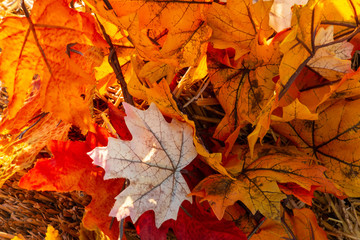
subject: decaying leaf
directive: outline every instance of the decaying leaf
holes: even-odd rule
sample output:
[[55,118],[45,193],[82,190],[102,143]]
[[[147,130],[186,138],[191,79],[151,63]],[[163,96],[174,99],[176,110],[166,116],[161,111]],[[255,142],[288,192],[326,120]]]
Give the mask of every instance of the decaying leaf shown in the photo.
[[118,139],[110,138],[107,147],[99,147],[88,153],[91,158],[94,159],[94,164],[101,166],[105,169],[105,174],[104,179],[121,178],[126,178],[130,180],[130,186],[125,189],[121,194],[116,197],[116,202],[109,215],[116,217],[120,220],[128,216],[135,222],[141,214],[149,210],[154,210],[156,217],[156,226],[159,227],[166,219],[175,219],[177,215],[179,207],[184,200],[191,200],[191,198],[186,196],[190,191],[180,171],[196,157],[197,153],[192,139],[193,131],[190,126],[173,119],[171,123],[167,123],[158,109],[155,104],[151,104],[149,108],[145,111],[139,110],[127,104],[124,104],[126,115],[125,122],[133,137],[131,141],[123,141]]
[[337,194],[341,194],[336,189],[332,182],[327,179],[324,174],[325,168],[317,165],[311,165],[312,159],[294,148],[286,147],[263,146],[255,148],[256,151],[252,160],[248,148],[240,147],[238,154],[228,159],[226,165],[226,169],[237,179],[233,180],[225,176],[217,175],[212,175],[207,177],[194,188],[192,195],[202,197],[202,201],[206,200],[209,201],[212,208],[218,219],[222,218],[227,207],[234,204],[235,201],[240,200],[254,213],[258,210],[268,218],[280,220],[280,201],[286,197],[278,187],[277,182],[282,183],[292,182],[299,185],[306,190],[310,190],[312,186],[326,186],[326,190]]

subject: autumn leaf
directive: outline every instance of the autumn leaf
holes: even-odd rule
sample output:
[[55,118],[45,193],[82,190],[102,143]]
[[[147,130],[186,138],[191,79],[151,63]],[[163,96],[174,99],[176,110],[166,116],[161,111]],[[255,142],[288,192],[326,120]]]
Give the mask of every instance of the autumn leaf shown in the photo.
[[1,151],[0,160],[0,186],[16,172],[29,167],[32,165],[37,155],[47,144],[51,140],[63,140],[66,136],[70,126],[69,124],[60,121],[51,114],[40,114],[31,121],[21,130],[13,131],[12,134],[0,134],[0,153]]
[[275,121],[272,125],[273,129],[293,142],[303,151],[311,155],[327,168],[326,175],[331,179],[349,196],[358,196],[360,183],[357,176],[360,170],[359,159],[359,149],[357,148],[360,137],[358,131],[360,123],[357,116],[359,100],[344,99],[335,102],[331,101],[327,104],[323,104],[319,110],[319,119],[315,121],[301,120],[294,120],[286,124],[281,124]]
[[327,180],[324,174],[325,168],[321,166],[310,164],[312,159],[294,148],[286,147],[263,146],[255,148],[256,152],[253,161],[250,156],[250,152],[243,147],[240,150],[239,154],[229,159],[225,166],[230,173],[236,178],[235,180],[219,175],[213,175],[209,176],[199,183],[192,192],[192,195],[202,197],[202,201],[208,201],[218,219],[222,218],[227,207],[233,205],[235,201],[241,200],[254,214],[258,209],[265,217],[280,220],[280,201],[286,197],[278,187],[277,182],[282,183],[293,182],[305,189],[310,190],[312,186],[327,186],[328,190],[336,192],[336,188],[331,181]]
[[208,204],[200,204],[196,202],[190,204],[189,202],[185,201],[178,213],[177,219],[167,221],[158,229],[156,228],[154,220],[154,215],[152,211],[149,211],[143,214],[135,224],[139,236],[144,240],[166,240],[166,234],[171,227],[177,239],[186,239],[193,240],[197,239],[224,240],[245,240],[247,239],[244,233],[240,229],[236,227],[234,222],[223,220],[219,221],[209,210]]
[[316,216],[310,209],[304,208],[302,209],[293,209],[291,214],[285,213],[284,222],[289,229],[288,230],[292,231],[291,237],[296,237],[296,239],[301,240],[315,239],[318,240],[328,240],[327,235],[325,231],[319,226],[317,222]]
[[155,104],[151,104],[149,108],[145,111],[139,110],[127,104],[124,104],[126,115],[125,122],[133,137],[131,141],[126,141],[110,138],[107,147],[99,147],[87,154],[94,160],[94,164],[101,166],[105,169],[104,179],[121,178],[126,178],[130,180],[130,186],[125,189],[121,194],[116,197],[116,202],[109,215],[116,217],[120,220],[128,216],[135,222],[141,214],[148,210],[154,210],[156,217],[156,226],[159,227],[166,219],[175,219],[179,208],[183,200],[192,200],[187,195],[190,191],[185,181],[180,172],[180,170],[190,163],[197,155],[192,139],[192,128],[186,124],[173,119],[171,123],[167,123],[158,109]]
[[245,69],[237,69],[227,68],[219,70],[217,69],[213,71],[210,77],[210,80],[213,85],[214,91],[220,103],[223,107],[226,114],[222,120],[218,125],[213,137],[224,141],[238,126],[242,127],[249,123],[254,123],[265,104],[273,95],[273,90],[275,85],[271,78],[277,75],[276,65],[275,67],[265,65],[259,67],[253,71]]
[[38,160],[34,168],[22,177],[19,183],[20,187],[31,190],[46,191],[68,192],[76,190],[84,191],[93,197],[89,205],[85,207],[85,214],[82,222],[86,228],[94,230],[98,227],[107,235],[112,239],[118,239],[119,232],[119,228],[118,224],[114,224],[110,230],[109,227],[113,219],[107,215],[114,203],[115,196],[124,188],[124,179],[115,179],[103,181],[104,170],[93,165],[91,159],[86,153],[97,146],[103,146],[107,144],[107,138],[109,135],[105,129],[96,126],[97,134],[88,132],[86,142],[71,142],[51,141],[48,146],[54,156],[53,158]]
[[105,42],[97,31],[94,20],[90,14],[81,13],[69,8],[65,1],[35,1],[30,18],[31,16],[32,25],[26,17],[8,17],[3,19],[0,28],[0,46],[2,50],[0,67],[1,77],[9,94],[8,118],[13,119],[22,107],[28,94],[33,90],[31,85],[33,77],[39,76],[40,80],[37,109],[46,112],[52,112],[54,116],[67,122],[80,126],[84,131],[92,126],[89,108],[92,100],[92,91],[95,85],[95,80],[93,74],[93,68],[101,63],[104,54],[103,50],[106,46]]
[[258,232],[253,235],[251,239],[257,240],[280,239],[288,239],[307,240],[311,239],[318,240],[328,240],[327,236],[324,230],[318,225],[317,221],[316,216],[311,210],[307,208],[301,209],[293,209],[290,213],[284,212],[281,223],[268,219],[262,224]]
[[104,9],[104,3],[92,0],[86,0],[87,4],[106,20],[123,29],[129,34],[128,38],[138,51],[139,56],[147,61],[160,62],[175,66],[180,68],[196,65],[205,54],[207,45],[207,41],[210,37],[211,33],[210,27],[203,23],[206,21],[204,15],[210,3],[209,1],[202,0],[192,4],[185,1],[169,2],[163,2],[159,1],[151,2],[143,0],[133,1],[107,1],[107,5]]
[[[331,81],[334,81],[342,78],[346,73],[350,73],[352,72],[350,59],[353,46],[350,42],[345,41],[318,49],[313,57],[309,61],[307,64],[309,67],[316,71],[325,78]],[[325,29],[320,27],[315,37],[315,46],[320,46],[334,41],[334,27],[330,26]]]
[[53,226],[49,225],[47,229],[45,240],[59,240],[61,239],[57,230],[56,229],[55,230]]
[[309,1],[307,0],[274,0],[269,14],[269,24],[275,31],[279,32],[287,28],[290,28],[291,26],[292,11],[291,9],[294,4],[300,5],[304,5]]
[[250,47],[252,42],[258,39],[262,41],[263,38],[267,38],[274,32],[268,24],[269,18],[269,13],[271,5],[271,1],[266,2],[261,0],[254,4],[252,0],[244,0],[238,1],[232,0],[228,0],[226,4],[213,3],[207,14],[207,24],[214,30],[210,40],[214,45],[215,48],[224,49],[231,47],[235,49],[235,60],[250,52]]
[[190,120],[188,116],[180,111],[176,103],[170,90],[169,86],[164,79],[157,83],[153,84],[153,88],[147,88],[142,85],[138,80],[138,78],[134,77],[132,83],[131,81],[128,83],[134,84],[128,88],[133,91],[140,94],[144,100],[155,103],[162,113],[167,116],[178,119],[178,120],[187,122],[194,129],[193,138],[196,149],[199,155],[201,155],[203,160],[207,163],[214,169],[220,173],[227,176],[231,177],[224,167],[222,165],[222,153],[210,153],[203,145],[198,138],[196,134],[196,130],[194,121]]

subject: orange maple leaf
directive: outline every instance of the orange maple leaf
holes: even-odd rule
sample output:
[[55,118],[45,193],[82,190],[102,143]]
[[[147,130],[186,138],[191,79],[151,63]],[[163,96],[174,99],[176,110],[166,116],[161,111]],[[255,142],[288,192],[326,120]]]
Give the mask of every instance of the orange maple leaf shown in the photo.
[[306,152],[311,155],[327,168],[326,175],[331,179],[349,196],[358,196],[360,183],[358,176],[360,169],[360,149],[358,148],[360,136],[358,130],[360,126],[358,115],[358,107],[360,100],[343,99],[345,100],[329,101],[321,105],[319,110],[319,119],[314,121],[304,120],[294,120],[285,125],[275,121],[272,125],[274,130],[289,139],[298,146],[301,150]]
[[[95,85],[95,79],[93,75],[93,68],[101,63],[103,56],[102,52],[107,45],[97,31],[93,17],[89,14],[81,13],[69,8],[68,4],[64,1],[56,1],[46,0],[35,2],[30,17],[7,17],[2,20],[0,31],[0,46],[2,50],[0,68],[1,78],[9,94],[8,118],[13,119],[22,107],[27,97],[32,91],[32,79],[38,75],[40,80],[37,98],[39,98],[38,104],[33,111],[40,109],[45,112],[53,112],[54,116],[67,122],[80,126],[84,131],[93,127],[89,108],[92,100],[92,92]],[[26,122],[30,119],[20,119],[19,120]]]

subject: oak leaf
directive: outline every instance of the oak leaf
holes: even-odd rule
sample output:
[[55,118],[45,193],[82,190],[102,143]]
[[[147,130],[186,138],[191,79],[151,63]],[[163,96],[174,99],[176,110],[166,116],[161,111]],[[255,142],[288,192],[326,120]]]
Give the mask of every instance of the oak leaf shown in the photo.
[[175,219],[179,208],[184,199],[191,201],[191,198],[186,196],[190,191],[180,171],[196,157],[197,153],[192,140],[193,131],[191,127],[185,123],[181,123],[174,118],[171,123],[167,123],[154,103],[147,110],[143,111],[137,109],[125,103],[124,106],[126,114],[125,122],[133,137],[131,141],[126,141],[110,138],[107,147],[99,147],[88,153],[90,157],[94,160],[94,164],[101,166],[105,169],[104,179],[121,178],[128,178],[130,181],[130,186],[125,189],[121,194],[116,197],[116,202],[109,215],[116,217],[120,220],[128,216],[135,222],[142,214],[148,210],[154,210],[156,217],[156,226],[159,227],[166,219]]
[[208,200],[216,216],[220,219],[223,217],[226,208],[238,200],[242,201],[254,214],[258,209],[266,218],[280,219],[280,202],[285,196],[278,187],[277,182],[282,183],[294,182],[306,190],[310,190],[312,186],[326,186],[327,190],[338,193],[332,182],[327,179],[324,174],[325,168],[321,166],[310,164],[313,159],[298,151],[295,148],[285,147],[264,146],[256,148],[254,159],[250,158],[250,152],[243,147],[240,150],[239,154],[229,158],[225,166],[230,173],[236,178],[235,180],[219,175],[212,175],[206,178],[195,187],[191,194],[204,198],[201,201]]
[[359,131],[360,124],[358,116],[358,112],[359,100],[343,99],[345,100],[329,101],[321,105],[319,109],[319,119],[315,121],[301,120],[294,120],[285,125],[275,121],[272,126],[275,131],[286,137],[299,147],[303,151],[311,155],[327,168],[326,175],[331,179],[349,196],[358,196],[360,183],[358,176],[360,169],[359,161],[360,151],[358,147],[360,138]]
[[28,190],[67,192],[76,190],[84,191],[93,197],[89,205],[85,207],[85,214],[82,221],[85,227],[92,230],[99,228],[112,239],[118,239],[119,231],[119,224],[114,224],[110,230],[109,228],[112,218],[107,215],[114,203],[115,196],[124,188],[124,179],[115,179],[103,181],[104,169],[92,165],[92,160],[86,153],[97,146],[103,146],[107,144],[108,133],[105,129],[95,126],[96,133],[89,132],[85,142],[71,142],[51,141],[48,146],[54,157],[47,159],[42,159],[38,160],[33,168],[20,179],[19,186]]

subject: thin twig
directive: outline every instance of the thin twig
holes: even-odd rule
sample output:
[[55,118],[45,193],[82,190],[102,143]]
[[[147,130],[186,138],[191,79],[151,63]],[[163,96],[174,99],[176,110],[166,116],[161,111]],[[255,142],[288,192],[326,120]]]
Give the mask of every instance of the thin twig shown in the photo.
[[109,46],[109,51],[110,51],[108,59],[109,63],[113,69],[119,84],[120,84],[123,93],[124,99],[124,101],[134,106],[134,103],[133,98],[129,92],[127,86],[127,84],[124,78],[118,59],[115,47],[114,46],[109,35],[107,34],[105,29],[98,19],[96,16],[96,18],[98,23],[100,27],[104,37],[107,42]]
[[183,105],[184,108],[188,106],[190,104],[195,100],[197,100],[207,87],[208,86],[210,82],[208,77],[207,77],[204,82],[202,86],[200,88],[195,96],[191,98],[188,102]]

